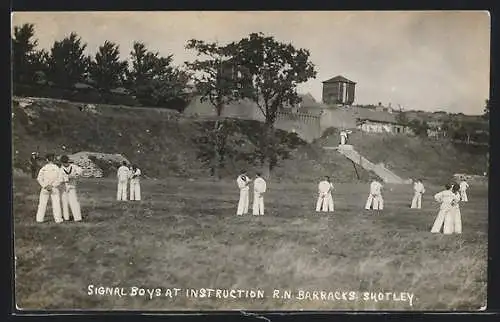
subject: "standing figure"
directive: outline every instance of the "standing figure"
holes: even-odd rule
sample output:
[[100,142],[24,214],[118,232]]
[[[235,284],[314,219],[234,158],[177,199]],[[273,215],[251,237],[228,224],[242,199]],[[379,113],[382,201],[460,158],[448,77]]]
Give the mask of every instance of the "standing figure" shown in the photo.
[[118,186],[117,191],[117,200],[120,201],[126,201],[127,199],[127,186],[130,175],[130,171],[128,167],[127,166],[127,162],[123,161],[121,166],[118,168],[117,173]]
[[249,185],[251,181],[251,179],[246,175],[246,171],[243,170],[236,180],[238,188],[239,188],[240,192],[239,200],[237,210],[237,215],[244,215],[248,214],[249,206],[249,192],[250,188]]
[[365,205],[365,209],[369,211],[371,207],[374,210],[383,210],[384,205],[384,201],[382,195],[382,188],[383,186],[378,180],[374,179],[370,185],[370,193],[368,197],[367,201]]
[[39,157],[37,152],[32,152],[31,154],[30,161],[30,165],[31,175],[33,179],[36,179],[39,168],[38,163],[38,159]]
[[265,180],[262,178],[260,173],[256,173],[256,178],[254,181],[254,186],[253,207],[253,215],[264,215],[264,194],[267,190],[267,186]]
[[334,204],[332,194],[331,194],[334,189],[334,187],[330,180],[329,176],[325,176],[323,180],[318,184],[318,194],[319,194],[316,205],[316,212],[334,212]]
[[69,209],[70,208],[75,222],[82,220],[81,213],[81,209],[80,205],[78,201],[76,189],[77,180],[82,174],[83,170],[78,166],[74,164],[70,164],[68,156],[64,155],[60,158],[61,164],[61,169],[63,178],[62,193],[61,200],[62,198],[62,203],[63,217],[66,221],[70,220]]
[[431,229],[431,233],[439,233],[444,223],[446,214],[450,210],[452,205],[452,201],[456,198],[455,194],[452,191],[452,184],[446,184],[444,190],[434,195],[434,199],[438,202],[441,203],[439,211],[437,216]]
[[51,198],[52,209],[55,222],[59,223],[63,222],[61,211],[59,185],[63,182],[62,173],[59,167],[54,163],[55,159],[55,154],[49,154],[46,156],[47,164],[42,167],[38,173],[37,180],[41,187],[38,207],[36,215],[36,222],[43,222],[49,197]]
[[340,133],[340,145],[345,145],[346,143],[347,138],[347,134],[343,129]]
[[141,191],[140,182],[141,170],[136,166],[138,165],[132,165],[130,175],[130,200],[134,200],[139,201],[141,200]]
[[445,215],[443,233],[447,235],[455,233],[460,234],[462,233],[462,226],[460,209],[459,204],[461,200],[460,189],[459,184],[454,184],[451,190],[455,197],[451,201],[451,207]]
[[414,196],[411,203],[411,209],[421,209],[422,197],[425,192],[425,188],[421,180],[417,179],[414,184]]
[[462,177],[462,179],[459,185],[460,193],[461,197],[461,201],[466,202],[468,202],[467,190],[469,187],[469,185],[465,179],[465,177]]

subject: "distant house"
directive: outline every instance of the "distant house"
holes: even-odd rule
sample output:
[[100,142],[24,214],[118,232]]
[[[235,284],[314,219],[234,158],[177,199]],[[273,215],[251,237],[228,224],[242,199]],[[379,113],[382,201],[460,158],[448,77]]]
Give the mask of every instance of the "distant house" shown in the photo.
[[396,118],[396,114],[385,111],[381,111],[366,109],[357,109],[355,116],[358,129],[364,132],[373,133],[382,133],[405,134],[409,134],[413,131],[407,127],[399,123]]
[[426,120],[427,124],[429,127],[427,131],[427,136],[430,138],[440,138],[445,136],[446,134],[444,130],[443,129],[443,122],[439,120]]

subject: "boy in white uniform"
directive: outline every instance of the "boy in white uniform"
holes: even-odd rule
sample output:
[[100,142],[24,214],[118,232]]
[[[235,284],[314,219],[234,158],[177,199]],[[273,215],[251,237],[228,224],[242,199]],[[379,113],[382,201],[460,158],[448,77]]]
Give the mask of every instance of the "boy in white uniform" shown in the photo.
[[369,196],[365,205],[365,209],[369,211],[371,207],[374,210],[383,210],[384,203],[381,191],[383,186],[382,185],[378,180],[374,179],[370,185],[370,192]]
[[141,191],[140,182],[141,170],[136,166],[138,165],[132,165],[131,169],[130,188],[130,200],[133,201],[133,200],[140,201],[141,199]]
[[118,186],[117,189],[117,200],[120,201],[126,201],[127,199],[127,188],[128,182],[130,175],[130,171],[128,167],[127,166],[127,162],[123,161],[122,165],[118,168],[117,173]]
[[411,209],[421,209],[422,197],[422,196],[425,192],[425,188],[421,180],[419,179],[418,178],[414,184],[414,196],[411,203]]
[[240,195],[237,210],[237,215],[240,216],[246,214],[248,214],[249,204],[249,192],[250,188],[249,185],[251,181],[251,179],[246,175],[246,171],[242,171],[240,175],[238,176],[236,181],[238,187],[240,191]]
[[445,215],[444,221],[443,234],[447,235],[455,233],[460,235],[462,232],[462,228],[460,208],[459,204],[461,200],[461,196],[459,192],[460,188],[458,184],[454,184],[451,190],[454,195],[456,196],[452,199],[451,203],[451,207]]
[[69,162],[69,156],[63,155],[60,160],[62,164],[61,169],[63,178],[62,191],[62,204],[63,216],[66,221],[70,220],[69,211],[69,207],[71,210],[71,212],[75,221],[82,221],[81,213],[81,209],[78,200],[76,190],[77,179],[82,175],[83,170],[78,166]]
[[318,194],[319,194],[316,205],[316,212],[322,211],[325,212],[334,212],[334,207],[333,198],[331,193],[334,189],[333,185],[330,181],[330,177],[326,176],[318,185]]
[[55,154],[48,154],[46,159],[48,163],[41,168],[37,176],[37,180],[41,187],[38,207],[36,215],[36,221],[43,223],[49,197],[50,197],[52,205],[52,209],[55,222],[59,223],[63,222],[61,211],[59,186],[63,180],[61,170],[54,162],[55,158]]
[[466,181],[464,177],[462,177],[462,181],[460,183],[459,187],[460,189],[461,201],[466,202],[468,202],[467,189],[469,188],[469,184]]
[[441,204],[440,209],[437,216],[431,229],[431,233],[439,233],[444,223],[446,214],[449,212],[452,207],[452,202],[456,199],[456,195],[452,191],[452,184],[446,184],[444,190],[434,195],[434,199]]
[[263,196],[267,189],[266,181],[262,178],[260,173],[257,173],[254,182],[253,211],[253,215],[264,215],[264,196]]

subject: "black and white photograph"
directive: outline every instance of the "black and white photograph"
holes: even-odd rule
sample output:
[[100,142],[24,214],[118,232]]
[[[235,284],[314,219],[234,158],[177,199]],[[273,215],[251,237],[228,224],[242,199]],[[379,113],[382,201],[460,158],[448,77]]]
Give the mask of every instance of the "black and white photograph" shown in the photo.
[[490,14],[486,11],[49,11],[11,13],[12,85],[12,179],[15,307],[21,311],[244,311],[483,311],[487,309],[490,68]]

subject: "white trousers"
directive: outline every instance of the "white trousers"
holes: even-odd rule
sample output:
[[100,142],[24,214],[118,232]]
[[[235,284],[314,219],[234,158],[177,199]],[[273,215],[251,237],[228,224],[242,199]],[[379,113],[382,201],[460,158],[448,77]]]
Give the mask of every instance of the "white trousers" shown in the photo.
[[37,211],[36,216],[36,222],[43,222],[45,215],[47,207],[48,199],[51,198],[52,209],[55,222],[58,223],[64,222],[61,214],[60,195],[60,191],[56,188],[52,188],[51,192],[45,189],[41,189],[39,198],[39,202]]
[[383,210],[384,205],[384,201],[382,195],[376,195],[370,194],[365,205],[365,209],[368,210],[371,208],[375,210]]
[[416,192],[412,200],[411,204],[411,208],[414,209],[421,209],[422,198],[422,194],[417,192]]
[[463,190],[464,191],[460,191],[461,199],[461,201],[466,202],[468,202],[468,199],[467,192]]
[[330,193],[323,196],[319,196],[317,200],[316,207],[316,212],[321,212],[319,211],[326,212],[333,212],[334,210],[334,204],[332,195]]
[[130,179],[130,200],[141,200],[141,191],[140,182],[141,181],[132,179],[131,181]]
[[445,214],[444,223],[443,233],[448,235],[449,234],[457,233],[458,234],[462,233],[462,226],[460,209],[456,208],[452,208]]
[[248,214],[249,206],[249,190],[247,189],[240,189],[240,194],[237,211],[237,215],[239,215]]
[[260,194],[256,192],[254,192],[253,207],[253,215],[264,215],[264,199],[263,194]]
[[440,232],[445,220],[446,213],[447,213],[449,209],[440,209],[432,227],[431,230],[432,233],[438,233]]
[[118,181],[117,194],[117,200],[121,200],[126,201],[127,199],[127,181]]
[[71,209],[71,212],[75,221],[81,221],[82,219],[81,214],[81,210],[80,205],[77,198],[76,188],[71,186],[68,190],[64,189],[61,196],[62,204],[63,216],[64,220],[70,220],[69,209]]
[[345,136],[341,136],[341,145],[345,145],[346,143],[346,137]]

